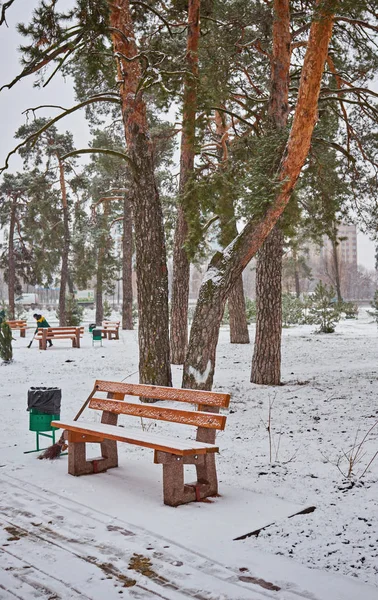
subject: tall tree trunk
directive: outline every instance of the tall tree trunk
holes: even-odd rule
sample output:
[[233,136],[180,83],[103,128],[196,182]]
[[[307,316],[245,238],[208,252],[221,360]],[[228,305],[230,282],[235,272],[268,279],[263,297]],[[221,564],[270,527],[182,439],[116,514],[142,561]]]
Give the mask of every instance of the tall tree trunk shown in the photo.
[[230,292],[228,299],[229,318],[230,328],[230,342],[237,344],[249,344],[250,340],[249,336],[248,325],[246,314],[246,307],[244,291],[244,287],[242,275],[240,275]]
[[198,50],[200,27],[200,0],[189,0],[188,7],[188,18],[186,64],[187,73],[184,84],[182,129],[180,163],[180,179],[179,190],[180,202],[178,209],[174,240],[172,292],[171,305],[171,363],[181,365],[184,361],[188,336],[188,307],[190,272],[190,264],[184,246],[187,237],[188,227],[182,197],[194,168],[195,148],[195,127],[197,104]]
[[70,244],[69,217],[69,211],[68,207],[66,187],[63,162],[58,158],[60,177],[60,184],[62,199],[63,223],[63,233],[64,237],[63,239],[62,258],[60,274],[59,308],[59,326],[67,326],[66,309],[66,292],[68,277],[68,263]]
[[102,245],[98,252],[98,257],[96,273],[96,284],[95,297],[96,305],[95,320],[97,326],[102,326],[103,316],[103,271],[104,253],[104,249]]
[[231,244],[222,252],[217,252],[211,261],[201,287],[192,325],[183,376],[183,387],[198,389],[211,389],[214,375],[216,350],[221,319],[228,294],[245,267],[260,248],[280,217],[287,205],[309,151],[313,131],[317,118],[317,108],[321,81],[329,43],[332,33],[334,12],[323,10],[323,3],[318,0],[313,21],[311,27],[301,77],[296,108],[290,134],[276,179],[281,183],[280,190],[272,204],[262,219],[257,222],[249,221],[243,230]]
[[298,255],[296,250],[293,250],[294,271],[295,292],[297,298],[300,298],[300,292],[301,294],[300,285],[299,271],[298,260]]
[[171,374],[169,350],[168,278],[162,209],[155,179],[153,149],[147,123],[146,110],[141,83],[142,74],[130,11],[129,0],[119,0],[114,3],[109,0],[110,20],[113,50],[117,63],[117,80],[119,87],[125,136],[133,181],[133,210],[136,250],[136,268],[138,285],[139,335],[139,382],[167,386],[171,386]]
[[256,274],[256,329],[254,351],[252,363],[251,381],[258,384],[273,385],[280,385],[281,347],[282,313],[282,264],[283,234],[279,227],[275,227],[265,241],[259,252]]
[[16,276],[15,254],[14,243],[14,236],[16,221],[17,199],[13,198],[11,206],[9,227],[8,250],[8,292],[9,314],[9,319],[15,319],[15,298]]
[[[248,325],[246,315],[246,308],[242,275],[240,275],[229,295],[228,300],[230,335],[230,343],[249,344],[249,338]],[[221,231],[220,240],[222,247],[226,247],[238,234],[233,200],[228,193],[227,189],[221,190],[220,223],[220,227]],[[221,170],[225,164],[228,158],[228,145],[227,143],[228,135],[225,117],[220,111],[216,111],[215,115],[216,135],[218,142],[218,156]]]
[[[257,262],[256,297],[256,332],[252,362],[251,379],[253,383],[269,385],[279,385],[281,375],[282,297],[282,261],[284,237],[276,226],[262,247],[258,255]],[[290,0],[274,0],[273,7],[273,45],[271,65],[271,86],[269,106],[269,116],[271,124],[277,131],[286,127],[289,109],[288,105],[290,60],[291,53],[290,14]],[[269,280],[272,275],[273,279]]]
[[338,246],[334,237],[331,241],[332,247],[332,253],[334,272],[334,279],[336,291],[337,299],[339,303],[342,303],[343,301],[341,290],[340,264],[339,261]]
[[133,330],[133,320],[132,316],[133,302],[132,277],[132,251],[133,247],[132,234],[132,204],[130,198],[125,195],[123,210],[123,231],[122,248],[123,252],[122,273],[122,329],[127,330]]

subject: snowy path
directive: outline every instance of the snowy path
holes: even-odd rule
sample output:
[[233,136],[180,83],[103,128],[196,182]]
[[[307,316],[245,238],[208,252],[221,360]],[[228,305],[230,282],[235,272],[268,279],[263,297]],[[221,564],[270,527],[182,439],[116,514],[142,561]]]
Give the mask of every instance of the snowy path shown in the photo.
[[283,590],[278,594],[263,588],[269,585],[265,582],[248,582],[248,576],[213,561],[182,546],[178,546],[147,532],[100,512],[29,483],[21,482],[12,476],[1,474],[0,479],[1,483],[0,512],[0,597],[5,600],[16,598],[22,599],[37,598],[44,600],[70,599],[75,600],[99,600],[123,597],[145,599],[180,600],[190,598],[201,600],[261,600],[272,597],[289,600],[302,598],[299,594]]

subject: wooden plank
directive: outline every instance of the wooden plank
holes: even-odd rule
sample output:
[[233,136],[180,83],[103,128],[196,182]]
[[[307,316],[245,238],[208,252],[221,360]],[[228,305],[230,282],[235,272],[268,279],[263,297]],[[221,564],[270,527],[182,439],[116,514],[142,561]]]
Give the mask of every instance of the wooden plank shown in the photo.
[[178,401],[211,406],[228,407],[230,400],[230,394],[200,390],[183,389],[150,385],[142,384],[136,384],[96,380],[95,385],[99,391],[110,392],[118,392],[127,395],[163,400]]
[[178,409],[156,406],[131,403],[109,399],[105,399],[93,397],[90,402],[89,408],[97,410],[106,411],[118,414],[124,414],[146,418],[172,422],[214,429],[224,430],[226,422],[226,417],[222,415],[211,413],[196,411],[187,411]]
[[51,424],[55,427],[101,438],[110,439],[162,451],[181,456],[196,454],[201,454],[214,453],[220,451],[217,446],[189,440],[183,441],[168,438],[141,431],[127,429],[116,426],[99,423],[89,423],[73,421],[52,421]]

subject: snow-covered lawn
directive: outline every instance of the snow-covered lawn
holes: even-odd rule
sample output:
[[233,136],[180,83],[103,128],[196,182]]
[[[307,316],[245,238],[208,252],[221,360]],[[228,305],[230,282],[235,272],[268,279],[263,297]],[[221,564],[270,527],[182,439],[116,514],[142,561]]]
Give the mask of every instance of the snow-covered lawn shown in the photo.
[[[282,386],[272,388],[253,385],[249,382],[253,345],[229,345],[229,331],[223,328],[220,333],[214,391],[229,391],[232,395],[226,430],[217,436],[221,452],[217,460],[220,491],[233,489],[232,514],[221,512],[218,528],[237,517],[239,489],[241,507],[248,493],[258,494],[272,509],[273,524],[254,536],[222,546],[222,553],[210,543],[206,553],[206,536],[213,540],[210,529],[196,545],[193,530],[190,540],[181,539],[178,562],[185,562],[184,553],[194,571],[190,575],[190,592],[181,590],[182,581],[173,593],[159,596],[154,590],[136,593],[134,588],[111,588],[127,597],[144,598],[168,598],[195,597],[209,600],[271,597],[288,598],[312,596],[326,600],[375,597],[371,586],[378,586],[378,536],[376,524],[378,504],[378,457],[360,478],[378,448],[378,424],[362,446],[362,458],[354,468],[354,477],[348,480],[341,474],[349,469],[345,457],[378,420],[378,329],[363,308],[358,319],[342,321],[332,335],[313,335],[313,327],[299,326],[283,331]],[[133,552],[141,553],[161,540],[161,553],[170,553],[162,538],[174,539],[174,520],[187,519],[189,528],[195,505],[174,509],[162,506],[160,485],[143,480],[143,469],[159,472],[147,450],[132,446],[120,445],[120,468],[106,474],[76,479],[66,475],[66,456],[50,464],[35,460],[36,454],[22,454],[34,446],[34,434],[28,431],[27,390],[33,386],[57,386],[62,388],[62,419],[72,419],[90,391],[96,378],[137,382],[138,353],[136,332],[121,332],[120,341],[104,341],[103,347],[93,347],[87,331],[80,349],[71,348],[69,341],[56,342],[52,350],[39,351],[36,343],[29,351],[26,347],[31,335],[31,329],[25,340],[15,335],[13,364],[0,367],[1,434],[0,439],[0,511],[12,523],[19,512],[18,524],[29,532],[25,508],[42,520],[45,506],[60,501],[62,518],[69,514],[69,502],[92,503],[93,511],[101,510],[116,528],[122,525],[115,519],[122,507],[122,475],[122,467],[128,458],[140,466],[140,480],[135,482],[133,512],[124,506],[123,521],[145,529],[138,547],[134,539],[120,534],[113,544],[135,545]],[[18,558],[12,558],[11,544],[4,535],[0,539],[0,547],[6,550],[8,570],[0,571],[0,598],[49,598],[42,594],[30,595],[25,586],[11,597],[8,583],[1,580],[1,572],[11,575],[22,552],[31,552],[23,536],[18,542]],[[259,576],[284,586],[285,577],[293,582],[297,571],[296,593],[269,591],[258,586],[248,588],[252,565],[260,569]],[[205,577],[213,576],[224,582],[219,589],[195,571],[196,561],[187,558],[194,546],[215,563]],[[277,518],[272,498],[283,499],[289,504],[316,507],[315,512],[291,518]],[[110,572],[96,592],[88,588],[88,596],[57,594],[56,598],[113,598],[105,583],[116,575]],[[349,577],[323,579],[315,570],[313,580],[299,564]],[[163,572],[171,582],[178,567],[172,567],[175,558],[165,556]],[[225,584],[227,567],[240,571],[237,587],[232,590],[232,582]],[[89,518],[86,512],[81,524],[83,540],[88,545]],[[173,367],[174,385],[180,386],[181,368]],[[216,500],[216,507],[228,505],[226,495]],[[102,525],[95,520],[96,536],[103,535]],[[92,582],[95,559],[85,577]],[[84,419],[95,419],[94,411],[86,411]],[[271,412],[271,436],[267,430],[269,408]],[[250,507],[252,525],[255,521],[253,501]],[[14,493],[13,515],[8,511]],[[59,573],[60,580],[67,581],[67,573]],[[323,591],[316,595],[316,580]],[[360,590],[358,582],[370,584]],[[51,517],[54,525],[59,531],[59,523]],[[143,510],[148,510],[148,518],[143,519]],[[92,555],[95,550],[87,548],[86,553]],[[252,531],[246,522],[245,533]],[[153,526],[159,520],[160,531]],[[225,570],[220,576],[221,562]]]

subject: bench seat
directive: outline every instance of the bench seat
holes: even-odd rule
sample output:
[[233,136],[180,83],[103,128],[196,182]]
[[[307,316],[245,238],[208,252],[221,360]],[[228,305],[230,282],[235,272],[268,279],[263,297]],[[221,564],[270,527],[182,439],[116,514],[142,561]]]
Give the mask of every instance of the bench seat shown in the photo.
[[205,454],[211,452],[219,452],[219,448],[214,445],[191,440],[183,441],[133,429],[99,423],[94,423],[71,421],[53,421],[50,425],[56,427],[83,434],[88,434],[103,439],[105,438],[141,446],[181,456],[200,454]]

